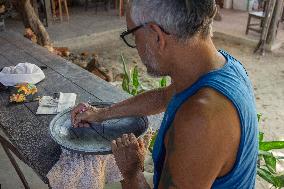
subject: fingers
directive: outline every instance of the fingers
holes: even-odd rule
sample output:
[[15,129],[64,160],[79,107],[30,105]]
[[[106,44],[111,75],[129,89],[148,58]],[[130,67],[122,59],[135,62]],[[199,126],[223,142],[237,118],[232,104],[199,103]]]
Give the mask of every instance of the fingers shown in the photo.
[[128,146],[130,144],[129,135],[128,134],[124,134],[122,137],[122,143],[124,146]]
[[81,122],[83,123],[79,123],[79,127],[86,128],[90,127],[90,124],[86,122]]
[[118,147],[118,148],[122,148],[124,146],[122,142],[122,139],[120,138],[119,137],[116,141],[116,143]]
[[115,153],[116,152],[118,147],[116,141],[117,140],[113,140],[111,144],[112,152]]
[[83,117],[82,113],[78,113],[75,118],[73,125],[75,128],[79,127],[83,127],[83,123],[82,122],[83,118],[82,115]]
[[90,126],[89,121],[90,123],[90,112],[91,111],[87,110],[86,111],[78,113],[75,118],[73,125],[73,127],[77,128],[78,127],[88,127]]
[[142,149],[146,148],[145,147],[144,140],[141,138],[139,138],[138,141],[139,147]]
[[130,143],[136,143],[137,141],[137,139],[133,133],[131,133],[130,136],[129,141],[130,139]]
[[119,149],[125,148],[126,147],[130,147],[128,146],[132,145],[136,148],[145,148],[144,141],[143,139],[138,139],[137,141],[137,139],[133,133],[129,135],[128,134],[124,134],[121,138],[117,138],[116,140],[112,141],[112,149],[118,150]]
[[71,119],[73,126],[77,126],[75,125],[76,121],[76,118],[78,114],[87,110],[89,105],[84,103],[81,103],[75,107],[71,112]]

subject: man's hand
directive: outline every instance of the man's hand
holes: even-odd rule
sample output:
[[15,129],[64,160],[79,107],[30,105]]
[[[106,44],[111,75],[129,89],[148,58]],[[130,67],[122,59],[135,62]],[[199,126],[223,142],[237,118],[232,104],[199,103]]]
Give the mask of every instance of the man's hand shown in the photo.
[[116,140],[112,141],[112,150],[117,164],[125,180],[130,180],[138,175],[138,174],[143,172],[144,167],[144,163],[146,151],[144,140],[140,138],[138,139],[136,138],[134,134],[125,134],[121,137],[123,138],[119,138]]
[[151,130],[142,138],[137,139],[134,134],[129,134],[131,135],[126,134],[116,140],[112,141],[112,150],[117,164],[124,178],[122,182],[122,189],[151,189],[145,178],[143,174],[145,156],[153,134]]
[[72,110],[71,115],[73,127],[77,128],[78,127],[89,127],[89,124],[93,122],[99,122],[103,121],[102,110],[104,109],[92,107],[91,105],[85,103],[81,103],[78,105]]

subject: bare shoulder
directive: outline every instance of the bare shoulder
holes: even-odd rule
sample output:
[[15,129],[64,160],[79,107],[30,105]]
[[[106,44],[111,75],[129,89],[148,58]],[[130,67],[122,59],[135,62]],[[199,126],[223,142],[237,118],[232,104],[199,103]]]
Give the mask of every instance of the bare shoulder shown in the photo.
[[174,126],[177,137],[182,137],[186,143],[194,141],[194,137],[200,138],[204,138],[208,139],[205,141],[217,144],[221,143],[225,144],[234,143],[238,144],[240,137],[240,123],[238,113],[234,105],[229,99],[213,89],[209,88],[204,88],[199,91],[193,96],[186,101],[180,108],[176,114],[174,122]]
[[183,129],[192,129],[196,126],[200,127],[204,127],[204,129],[210,129],[210,127],[213,129],[220,129],[224,130],[228,129],[232,129],[235,127],[230,127],[230,125],[235,125],[239,128],[239,119],[237,111],[235,107],[231,101],[226,97],[212,88],[203,88],[197,92],[194,96],[190,97],[179,109],[176,115],[174,123],[177,124],[190,123],[190,127],[186,127]]
[[229,99],[224,96],[213,89],[209,88],[204,88],[198,92],[184,103],[177,112],[172,126],[168,131],[165,140],[165,144],[167,153],[166,157],[166,161],[162,175],[161,186],[176,186],[176,188],[210,188],[215,179],[225,175],[232,169],[236,159],[240,138],[240,128],[238,115],[236,109]]

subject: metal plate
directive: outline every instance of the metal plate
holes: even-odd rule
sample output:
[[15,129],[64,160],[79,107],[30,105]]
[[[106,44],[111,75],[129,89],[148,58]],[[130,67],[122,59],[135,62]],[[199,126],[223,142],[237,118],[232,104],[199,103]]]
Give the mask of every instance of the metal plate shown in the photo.
[[[144,135],[148,128],[148,121],[146,117],[130,117],[118,119],[107,120],[101,123],[93,123],[90,128],[73,128],[71,125],[71,109],[69,109],[57,115],[56,115],[50,124],[50,134],[54,141],[64,148],[73,151],[77,153],[90,154],[100,155],[111,154],[111,141],[120,137],[124,134],[130,133],[134,133],[138,137]],[[93,103],[92,105],[99,107],[105,106],[109,106],[111,103]]]

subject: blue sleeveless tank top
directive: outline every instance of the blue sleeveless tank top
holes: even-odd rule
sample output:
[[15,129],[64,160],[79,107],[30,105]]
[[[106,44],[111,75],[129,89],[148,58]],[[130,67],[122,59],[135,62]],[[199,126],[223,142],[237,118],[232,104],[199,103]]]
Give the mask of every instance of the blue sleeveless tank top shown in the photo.
[[162,123],[155,142],[152,157],[153,155],[154,167],[154,189],[158,188],[159,183],[164,163],[166,152],[164,141],[165,136],[173,121],[178,108],[189,98],[202,88],[209,87],[214,89],[229,99],[234,105],[239,115],[241,130],[241,137],[236,160],[232,169],[228,174],[223,177],[216,179],[212,186],[212,189],[253,189],[255,185],[256,169],[258,154],[258,131],[257,114],[255,106],[255,99],[251,83],[246,72],[241,63],[226,52],[222,50],[218,51],[226,58],[227,62],[221,69],[215,70],[208,73],[201,77],[200,79],[187,89],[180,93],[175,95],[171,100],[164,115]]

